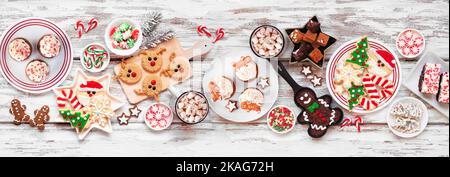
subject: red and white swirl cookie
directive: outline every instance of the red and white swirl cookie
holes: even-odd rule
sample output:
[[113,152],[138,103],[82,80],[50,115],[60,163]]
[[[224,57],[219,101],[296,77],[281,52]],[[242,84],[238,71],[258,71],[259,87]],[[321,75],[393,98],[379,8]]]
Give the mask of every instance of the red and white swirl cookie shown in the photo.
[[32,81],[38,83],[45,81],[49,73],[49,69],[48,65],[44,61],[37,59],[36,60],[32,60],[26,67],[25,72],[28,78]]
[[60,42],[56,36],[55,35],[47,34],[49,35],[45,35],[39,40],[38,45],[38,49],[41,55],[46,58],[52,58],[58,55],[60,52],[61,47]]
[[26,39],[22,38],[17,38],[13,40],[12,40],[9,45],[9,54],[11,57],[12,58],[18,61],[23,61],[28,59],[31,54],[32,50],[32,47],[30,43]]

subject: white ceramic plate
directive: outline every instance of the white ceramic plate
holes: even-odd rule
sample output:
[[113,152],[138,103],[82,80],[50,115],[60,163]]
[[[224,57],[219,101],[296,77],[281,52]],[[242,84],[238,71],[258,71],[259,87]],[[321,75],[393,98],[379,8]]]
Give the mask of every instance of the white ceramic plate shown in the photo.
[[[405,138],[411,138],[416,136],[423,132],[427,125],[428,121],[428,111],[425,105],[419,100],[415,98],[411,97],[407,97],[396,100],[393,104],[392,104],[389,110],[387,118],[387,123],[391,131],[398,136]],[[393,107],[399,103],[414,103],[420,107],[421,110],[422,108],[423,114],[420,120],[420,130],[416,132],[412,133],[407,133],[399,132],[391,127],[395,125],[395,121],[392,117],[390,113],[391,112]]]
[[[3,76],[11,85],[20,90],[29,93],[41,93],[46,92],[63,82],[70,72],[73,60],[72,46],[68,35],[59,27],[54,23],[46,19],[38,18],[26,18],[8,27],[3,34],[0,43],[0,65]],[[41,37],[47,34],[53,34],[60,40],[61,46],[60,52],[56,57],[49,59],[42,57],[37,50],[37,44]],[[10,41],[19,37],[24,38],[30,42],[32,46],[32,53],[28,60],[18,62],[9,56],[8,47]],[[47,63],[49,67],[49,74],[44,82],[38,83],[33,82],[25,75],[25,67],[32,59],[41,59]]]
[[[202,85],[204,90],[205,95],[208,100],[211,109],[220,116],[225,119],[235,122],[250,122],[259,119],[269,111],[277,99],[278,95],[278,73],[274,70],[272,65],[265,59],[260,58],[255,55],[249,50],[244,51],[239,51],[227,56],[216,59],[212,64],[208,72],[204,76]],[[238,109],[231,112],[228,111],[225,106],[227,102],[226,100],[213,102],[210,95],[208,87],[208,83],[216,77],[225,76],[233,80],[236,86],[236,90],[234,95],[229,99],[238,101],[240,94],[247,88],[258,88],[264,95],[264,101],[260,112],[251,111],[249,112],[239,109],[239,102],[238,105]],[[245,55],[251,56],[256,62],[258,66],[258,78],[246,83],[236,78],[233,69],[232,64],[240,59],[241,56],[247,56]],[[262,89],[257,86],[257,82],[260,77],[269,77],[270,86]]]
[[[124,18],[119,18],[112,21],[111,21],[105,29],[105,32],[104,37],[105,43],[108,49],[113,53],[120,56],[129,56],[136,52],[140,47],[142,43],[143,39],[142,30],[139,24],[135,21],[130,19]],[[129,23],[130,25],[139,30],[139,33],[138,38],[133,48],[126,50],[113,49],[112,44],[109,34],[111,30],[114,26],[119,26],[119,25],[124,22]]]
[[419,79],[417,78],[420,78],[421,72],[425,63],[430,63],[441,64],[441,73],[444,71],[449,72],[449,64],[444,61],[435,54],[432,52],[427,50],[417,63],[416,65],[407,76],[410,76],[405,79],[405,80],[403,84],[408,89],[422,99],[432,106],[437,110],[443,114],[448,118],[449,118],[449,104],[447,104],[439,103],[436,99],[436,95],[426,94],[421,93],[418,86],[419,84]]
[[[334,52],[328,63],[326,74],[327,87],[330,93],[334,100],[342,107],[347,110],[349,110],[348,102],[345,97],[337,93],[335,85],[333,82],[335,73],[336,67],[338,63],[344,60],[348,59],[348,53],[352,51],[356,48],[356,42],[361,39],[359,38],[348,42],[344,44]],[[382,99],[379,104],[379,107],[371,110],[365,110],[359,105],[353,108],[351,111],[360,114],[366,114],[370,113],[375,112],[382,109],[386,106],[393,100],[400,89],[401,77],[401,69],[399,60],[394,51],[386,45],[379,41],[369,38],[369,44],[372,49],[379,50],[385,50],[390,52],[395,58],[396,62],[396,66],[391,75],[387,78],[392,81],[394,85],[394,93],[391,97]]]

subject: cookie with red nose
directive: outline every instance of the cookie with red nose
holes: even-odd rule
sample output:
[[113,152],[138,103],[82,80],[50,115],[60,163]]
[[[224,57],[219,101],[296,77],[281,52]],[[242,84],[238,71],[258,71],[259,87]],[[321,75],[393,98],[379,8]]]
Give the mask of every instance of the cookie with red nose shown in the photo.
[[163,84],[161,78],[157,75],[149,75],[144,78],[141,88],[139,89],[134,90],[136,94],[140,95],[144,95],[154,99],[158,101],[159,99],[159,94],[163,87]]
[[118,73],[116,77],[125,83],[130,84],[134,84],[138,82],[142,77],[142,72],[139,66],[140,65],[138,65],[134,63],[128,63],[124,61],[121,64],[121,69],[119,73]]
[[295,97],[295,102],[298,106],[302,108],[302,112],[299,114],[297,119],[300,124],[305,124],[309,125],[308,132],[309,135],[314,138],[319,138],[326,134],[327,130],[329,126],[338,125],[343,117],[343,113],[341,109],[337,108],[332,108],[331,105],[332,100],[331,96],[327,95],[317,98],[317,97],[314,91],[308,88],[303,88],[299,91],[298,91]]
[[163,65],[163,60],[162,56],[166,50],[165,48],[161,48],[156,51],[148,51],[143,53],[140,57],[141,57],[141,61],[142,67],[145,71],[152,73],[156,73],[160,71]]

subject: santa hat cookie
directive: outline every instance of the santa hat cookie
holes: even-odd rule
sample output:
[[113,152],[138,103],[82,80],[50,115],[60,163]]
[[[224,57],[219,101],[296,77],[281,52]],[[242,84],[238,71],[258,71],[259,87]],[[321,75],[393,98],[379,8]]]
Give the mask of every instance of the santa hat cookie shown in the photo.
[[384,50],[375,50],[376,54],[380,60],[380,61],[384,62],[382,63],[384,64],[392,69],[394,69],[396,65],[396,61],[394,56],[388,51]]
[[99,91],[103,90],[103,85],[100,83],[96,81],[87,81],[84,83],[80,84],[79,90],[82,91]]

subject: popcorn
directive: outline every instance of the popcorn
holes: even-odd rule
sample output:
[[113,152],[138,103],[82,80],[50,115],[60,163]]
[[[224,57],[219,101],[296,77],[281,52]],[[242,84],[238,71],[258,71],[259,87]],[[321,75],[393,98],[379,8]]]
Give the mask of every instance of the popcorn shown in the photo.
[[178,117],[183,121],[187,123],[197,123],[202,121],[207,115],[208,109],[209,109],[207,101],[204,95],[198,92],[192,91],[190,91],[190,92],[182,94],[179,98],[177,103],[176,110]]

